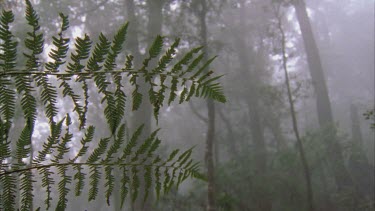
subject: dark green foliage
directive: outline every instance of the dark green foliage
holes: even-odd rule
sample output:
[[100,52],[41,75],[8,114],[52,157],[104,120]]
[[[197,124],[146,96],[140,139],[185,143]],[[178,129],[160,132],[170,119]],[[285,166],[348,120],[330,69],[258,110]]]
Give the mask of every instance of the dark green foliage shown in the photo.
[[[154,115],[157,120],[161,108],[165,102],[169,105],[178,99],[180,103],[187,101],[193,96],[209,97],[220,102],[226,102],[221,86],[216,82],[221,76],[211,77],[212,71],[207,73],[203,71],[215,58],[210,59],[206,64],[199,65],[203,58],[202,47],[193,49],[179,60],[175,59],[179,42],[179,38],[163,53],[165,39],[161,36],[157,36],[140,68],[133,67],[133,55],[127,55],[124,67],[119,67],[115,60],[122,54],[122,47],[126,39],[128,23],[121,26],[111,42],[102,32],[95,46],[88,34],[75,39],[75,49],[72,53],[69,48],[69,39],[64,34],[69,27],[68,15],[59,14],[62,22],[57,36],[52,37],[53,48],[48,55],[52,61],[43,64],[41,56],[43,52],[44,40],[39,24],[39,18],[30,1],[26,0],[26,19],[29,26],[25,41],[26,53],[17,54],[17,42],[9,28],[14,19],[12,11],[2,11],[0,19],[0,186],[0,210],[33,210],[34,190],[35,183],[39,182],[46,195],[44,203],[46,207],[37,209],[51,209],[52,204],[56,204],[56,210],[63,210],[67,208],[69,192],[73,189],[76,196],[80,196],[86,187],[88,191],[88,201],[94,200],[103,190],[108,206],[115,186],[114,170],[122,172],[120,184],[121,207],[129,194],[133,201],[140,197],[146,200],[155,191],[157,198],[163,193],[169,192],[173,187],[177,187],[188,178],[205,179],[199,171],[199,164],[191,159],[192,149],[182,152],[174,150],[164,159],[156,153],[161,142],[157,135],[159,130],[155,131],[143,140],[139,140],[143,131],[143,124],[138,128],[128,141],[126,127],[124,120],[127,99],[123,79],[128,79],[133,90],[131,98],[133,111],[140,107],[143,97],[148,97],[154,109]],[[110,136],[99,138],[99,142],[93,149],[89,144],[98,139],[95,135],[95,126],[86,124],[89,106],[89,92],[101,95]],[[37,117],[42,115],[38,110],[44,110],[50,129],[50,133],[46,141],[33,139],[34,127]],[[16,106],[21,106],[25,123],[18,137],[14,140],[9,138],[10,129],[15,118],[15,110]],[[73,108],[69,111],[60,111],[57,104],[57,98],[73,101]],[[73,131],[76,127],[84,133],[76,152],[72,148],[75,138]],[[140,89],[145,85],[150,87],[149,96],[140,95]],[[18,183],[20,191],[20,207],[16,207],[17,203],[15,197]],[[41,149],[36,153],[31,145],[33,141],[41,145]],[[17,57],[26,57],[26,64],[16,64]],[[53,84],[54,78],[59,82],[59,87]],[[144,183],[144,190],[140,190],[140,183]],[[37,108],[37,102],[41,102],[41,109]],[[66,71],[60,68],[66,63]],[[15,101],[20,98],[20,105]]]
[[370,120],[371,121],[370,126],[373,129],[375,129],[375,108],[373,109],[368,110],[363,114],[366,120]]

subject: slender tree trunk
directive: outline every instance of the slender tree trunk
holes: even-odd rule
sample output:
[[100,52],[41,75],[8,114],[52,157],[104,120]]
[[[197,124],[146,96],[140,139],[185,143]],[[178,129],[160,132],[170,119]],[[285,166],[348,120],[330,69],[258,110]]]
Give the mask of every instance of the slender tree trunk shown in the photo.
[[304,173],[306,185],[306,194],[308,205],[308,211],[314,211],[314,204],[310,170],[306,157],[302,142],[300,137],[294,104],[292,94],[288,72],[287,66],[287,62],[286,49],[285,45],[286,41],[285,34],[282,25],[282,21],[278,10],[277,9],[276,14],[278,21],[278,27],[281,33],[282,58],[282,64],[284,71],[285,77],[285,81],[287,89],[288,100],[290,107],[290,111],[292,119],[293,130],[297,143],[298,150],[300,155]]
[[[207,204],[206,211],[216,211],[215,200],[215,182],[214,175],[215,171],[214,166],[214,153],[215,127],[215,107],[214,103],[211,99],[207,99],[207,103],[208,117],[207,130],[205,152],[205,162],[207,170],[208,187],[207,188]],[[207,28],[206,23],[207,7],[206,0],[201,0],[199,15],[201,43],[204,48],[205,52],[205,59],[207,62]],[[207,69],[208,71],[208,66]]]
[[[306,6],[304,0],[293,0],[297,18],[301,31],[307,58],[310,73],[316,95],[317,109],[319,124],[322,129],[333,125],[334,123],[328,91],[325,79],[318,48],[315,40],[309,18],[306,10]],[[333,165],[333,171],[337,187],[339,191],[343,191],[349,188],[353,188],[353,182],[348,171],[345,166],[341,147],[337,139],[336,135],[335,135],[327,139],[327,148],[329,152],[330,160]]]
[[[239,61],[243,76],[244,75],[249,79],[248,88],[247,103],[249,111],[250,128],[252,140],[254,144],[254,150],[255,174],[259,181],[260,184],[267,184],[268,180],[267,167],[267,154],[264,135],[264,127],[260,113],[258,89],[259,81],[257,72],[261,69],[260,65],[256,63],[256,56],[255,52],[247,46],[245,39],[244,39],[246,32],[244,29],[235,35],[235,45],[238,53]],[[268,190],[261,188],[258,192],[256,202],[257,200],[257,210],[268,211],[272,210],[272,202]],[[245,27],[246,14],[246,10],[244,2],[241,2],[240,9],[240,23],[241,27]]]
[[238,151],[236,146],[236,142],[235,142],[233,129],[232,125],[229,120],[224,114],[221,109],[218,109],[218,113],[220,117],[223,121],[225,125],[225,128],[228,130],[227,133],[226,139],[229,143],[229,152],[230,156],[234,159],[236,159],[237,155],[238,155]]

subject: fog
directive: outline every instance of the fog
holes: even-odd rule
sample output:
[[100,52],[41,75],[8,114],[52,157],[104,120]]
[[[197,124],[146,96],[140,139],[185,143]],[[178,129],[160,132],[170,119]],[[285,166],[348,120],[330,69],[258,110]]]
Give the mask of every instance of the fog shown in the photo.
[[[75,196],[75,180],[73,167],[65,170],[72,180],[66,197],[68,206],[56,210],[74,210],[193,211],[197,210],[218,211],[369,211],[375,209],[374,180],[375,146],[375,67],[374,0],[170,0],[66,0],[54,1],[30,0],[38,15],[44,39],[44,51],[40,58],[41,63],[53,61],[48,52],[54,48],[52,36],[57,36],[61,25],[60,12],[69,16],[70,27],[65,35],[71,38],[70,48],[75,50],[74,38],[89,35],[93,43],[99,42],[100,32],[112,39],[123,24],[129,22],[125,44],[115,62],[122,67],[126,62],[126,55],[134,55],[134,66],[141,67],[157,34],[164,36],[164,51],[170,47],[176,38],[181,38],[175,59],[181,59],[185,53],[199,46],[203,46],[202,62],[217,56],[207,69],[213,71],[215,76],[223,75],[218,81],[222,86],[226,99],[225,104],[213,99],[193,96],[188,102],[163,103],[157,120],[154,116],[155,109],[146,97],[136,112],[132,108],[133,84],[123,77],[121,83],[126,97],[126,107],[123,120],[127,144],[139,125],[144,124],[143,133],[139,139],[146,139],[151,133],[159,128],[160,148],[155,152],[162,157],[167,157],[175,149],[187,150],[192,147],[192,158],[200,163],[200,170],[205,179],[189,178],[177,188],[173,187],[167,194],[162,193],[158,199],[154,187],[158,185],[153,181],[147,200],[143,200],[144,189],[140,191],[136,200],[125,199],[124,206],[120,207],[121,178],[122,171],[113,168],[114,190],[107,202],[105,168],[101,168],[98,193],[95,200],[88,201],[89,186],[83,187],[81,196]],[[108,129],[104,93],[97,93],[97,89],[91,88],[86,92],[76,91],[81,95],[90,94],[86,125],[96,126],[95,134],[88,150],[92,152],[102,138],[115,134]],[[81,130],[79,112],[74,111],[75,105],[72,100],[63,98],[63,91],[58,91],[56,122],[62,120],[68,112],[72,120],[71,129],[72,141],[67,144],[70,148],[64,159],[73,159],[78,153],[87,130]],[[52,130],[41,99],[36,101],[38,113],[32,135],[31,152],[21,162],[33,164],[31,160],[41,151]],[[0,8],[13,11],[15,19],[10,28],[18,42],[18,55],[25,50],[26,31],[30,30],[24,17],[26,5],[22,0],[0,0]],[[32,207],[20,210],[46,210],[47,193],[39,173],[29,170],[37,175],[34,179]],[[21,97],[16,100],[17,104],[9,140],[15,144],[27,120],[22,118]],[[61,193],[57,187],[60,176],[57,166],[53,168],[55,181],[51,194],[51,211],[57,206]],[[21,207],[24,192],[15,192],[15,208]],[[0,122],[7,118],[4,111],[6,103],[0,100]],[[142,83],[138,91],[145,96],[149,93],[147,83]],[[89,166],[81,170],[86,174],[86,185],[91,184]],[[16,67],[21,70],[27,58],[18,57]],[[107,77],[109,89],[116,90],[116,82]],[[51,76],[50,82],[61,89],[59,80]],[[55,158],[51,150],[46,156],[46,164]],[[0,210],[6,210],[5,197],[1,198]],[[153,78],[155,84],[162,84],[163,76]],[[1,164],[14,162],[1,156]],[[1,196],[6,189],[4,181],[0,187]],[[178,99],[184,92],[180,87],[176,93]],[[149,63],[156,66],[161,55]],[[90,87],[96,87],[97,83],[93,81],[87,82]],[[1,56],[1,72],[6,67]],[[71,85],[74,90],[81,90],[79,85]],[[35,89],[37,94],[43,93],[40,87]],[[173,82],[169,82],[166,88],[173,88]],[[14,155],[17,145],[11,144]],[[142,180],[139,185],[144,188],[146,182]],[[86,57],[82,60],[84,65],[89,61]],[[61,67],[68,68],[70,60]],[[0,50],[2,55],[5,48],[2,44]],[[147,170],[139,170],[143,175]],[[18,182],[15,189],[21,188]]]

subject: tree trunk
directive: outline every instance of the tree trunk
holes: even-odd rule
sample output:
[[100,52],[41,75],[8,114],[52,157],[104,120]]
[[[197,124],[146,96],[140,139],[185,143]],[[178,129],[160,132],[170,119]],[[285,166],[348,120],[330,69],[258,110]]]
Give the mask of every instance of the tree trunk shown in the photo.
[[[215,171],[214,166],[214,155],[213,150],[214,152],[215,128],[215,106],[213,100],[209,99],[207,101],[208,118],[207,127],[206,143],[205,150],[205,162],[207,170],[208,187],[207,188],[207,204],[206,211],[216,211],[215,200],[215,182],[214,175]],[[207,9],[206,0],[200,0],[201,6],[199,13],[200,31],[201,43],[204,48],[205,52],[205,59],[207,62],[207,32],[206,19]],[[208,66],[206,70],[210,69]]]
[[234,137],[235,136],[234,133],[232,125],[228,118],[226,117],[221,109],[218,109],[218,113],[222,120],[225,125],[225,127],[228,131],[227,132],[226,139],[229,143],[229,153],[231,158],[233,159],[237,159],[238,151],[236,145],[236,143]]
[[306,195],[308,207],[306,208],[310,211],[315,211],[314,205],[313,192],[311,181],[311,177],[310,170],[306,157],[301,138],[299,133],[297,120],[296,113],[293,100],[288,71],[287,67],[286,44],[286,40],[284,30],[283,30],[281,17],[278,10],[276,14],[278,21],[278,27],[281,33],[282,58],[282,65],[284,70],[286,87],[287,87],[288,103],[289,101],[290,111],[291,115],[294,134],[296,138],[298,150],[300,155],[304,173],[306,185]]
[[[320,127],[325,128],[332,126],[334,123],[328,91],[325,79],[318,48],[317,47],[308,15],[306,10],[306,6],[304,0],[293,0],[297,18],[301,31],[307,58],[307,61],[312,81],[316,96],[318,119]],[[330,160],[333,165],[333,170],[335,181],[339,191],[343,191],[346,189],[353,189],[353,182],[345,166],[341,147],[337,139],[336,135],[334,135],[325,141],[327,141],[327,147]]]
[[[259,182],[263,188],[263,184],[267,184],[267,155],[264,134],[264,127],[260,113],[258,89],[259,78],[257,73],[262,67],[256,63],[256,55],[254,51],[248,47],[244,39],[246,32],[242,31],[235,35],[235,44],[239,59],[241,70],[244,77],[248,78],[249,82],[247,87],[249,95],[245,96],[249,111],[250,128],[252,139],[254,146],[255,177],[259,178]],[[268,190],[262,188],[258,190],[257,199],[257,210],[268,211],[272,210],[272,204]],[[246,10],[244,2],[241,2],[240,13],[240,23],[241,27],[245,27],[246,14]]]

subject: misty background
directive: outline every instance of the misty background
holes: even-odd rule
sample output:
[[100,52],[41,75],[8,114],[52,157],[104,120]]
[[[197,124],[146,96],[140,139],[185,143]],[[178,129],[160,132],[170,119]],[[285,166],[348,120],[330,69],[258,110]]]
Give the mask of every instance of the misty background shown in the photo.
[[[374,0],[183,0],[63,0],[57,1],[31,0],[39,15],[45,38],[46,51],[52,48],[50,37],[57,34],[60,21],[58,17],[59,11],[69,16],[71,37],[83,36],[85,32],[95,39],[101,31],[110,38],[123,23],[129,21],[129,29],[123,59],[128,52],[135,56],[137,62],[142,61],[147,48],[158,34],[164,35],[170,45],[176,37],[181,38],[181,53],[198,46],[204,46],[208,58],[218,56],[210,67],[218,74],[225,74],[221,79],[228,102],[224,104],[195,99],[188,103],[180,105],[176,103],[162,108],[157,125],[146,102],[139,111],[126,113],[127,123],[130,131],[145,122],[148,133],[160,127],[163,150],[167,151],[177,148],[187,149],[194,146],[194,157],[202,162],[202,171],[207,174],[208,182],[189,181],[156,202],[152,196],[143,206],[139,201],[134,204],[128,202],[124,210],[148,211],[159,210],[239,210],[284,211],[314,210],[331,211],[374,210],[374,113],[374,64]],[[114,193],[111,206],[107,206],[103,196],[89,203],[85,197],[75,198],[72,192],[68,204],[69,210],[120,210]],[[25,35],[24,2],[19,0],[0,0],[1,8],[13,9],[16,19],[12,29],[21,41]],[[95,124],[99,129],[96,136],[101,137],[107,134],[100,98],[92,96],[89,109],[96,111],[89,115],[88,124]],[[47,120],[42,116],[38,118],[33,140],[33,150],[37,151],[49,134]],[[45,190],[35,187],[35,207],[43,205]],[[73,107],[71,102],[60,102],[61,113]],[[74,144],[80,147],[79,136],[83,135],[77,130]]]

